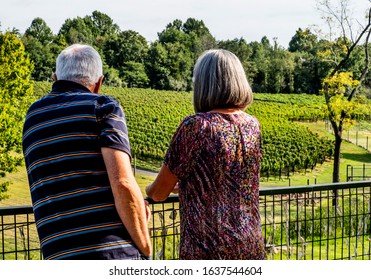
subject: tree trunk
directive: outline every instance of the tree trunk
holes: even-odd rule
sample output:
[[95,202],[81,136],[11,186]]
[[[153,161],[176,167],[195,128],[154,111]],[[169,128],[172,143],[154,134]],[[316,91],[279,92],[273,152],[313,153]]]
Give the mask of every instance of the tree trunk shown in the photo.
[[333,183],[341,182],[340,181],[340,152],[342,140],[341,134],[340,136],[339,133],[335,133],[335,143],[334,156],[333,175]]
[[[342,139],[342,129],[343,131],[342,121],[340,121],[338,125],[335,121],[331,121],[331,122],[333,128],[335,139],[334,157],[333,170],[333,183],[337,183],[340,182],[340,155]],[[332,204],[335,208],[338,204],[338,190],[334,190],[333,193],[334,195]]]

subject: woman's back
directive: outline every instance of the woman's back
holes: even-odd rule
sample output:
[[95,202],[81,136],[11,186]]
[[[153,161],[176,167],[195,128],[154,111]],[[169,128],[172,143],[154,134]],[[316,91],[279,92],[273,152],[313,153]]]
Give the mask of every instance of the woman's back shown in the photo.
[[215,113],[209,112],[196,114],[185,118],[175,134],[163,163],[180,179],[181,229],[181,238],[180,259],[265,259],[264,246],[260,227],[259,204],[259,174],[261,155],[261,147],[260,128],[257,119],[241,111],[239,113],[231,114]]

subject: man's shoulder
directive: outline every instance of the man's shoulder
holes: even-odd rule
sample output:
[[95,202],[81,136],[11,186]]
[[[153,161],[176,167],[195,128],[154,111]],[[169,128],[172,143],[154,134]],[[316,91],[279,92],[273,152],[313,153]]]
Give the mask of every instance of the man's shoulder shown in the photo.
[[119,101],[114,97],[109,95],[103,94],[98,94],[97,100],[99,104],[113,103],[117,105],[119,105]]

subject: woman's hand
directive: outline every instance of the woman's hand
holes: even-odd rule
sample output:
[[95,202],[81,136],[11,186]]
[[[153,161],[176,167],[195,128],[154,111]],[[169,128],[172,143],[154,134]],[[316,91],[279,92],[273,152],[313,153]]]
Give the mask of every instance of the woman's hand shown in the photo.
[[150,203],[146,200],[144,200],[145,204],[146,215],[147,221],[148,222],[150,221],[151,217],[151,212],[149,204]]
[[172,192],[174,194],[178,194],[179,192],[179,183],[176,183],[176,184],[173,189]]

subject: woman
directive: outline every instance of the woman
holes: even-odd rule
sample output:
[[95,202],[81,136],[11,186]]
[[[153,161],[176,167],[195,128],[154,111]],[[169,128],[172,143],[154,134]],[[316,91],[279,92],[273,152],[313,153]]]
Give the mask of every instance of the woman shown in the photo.
[[259,209],[259,173],[261,157],[261,144],[260,125],[256,118],[244,112],[246,108],[252,101],[252,91],[247,81],[243,67],[237,57],[231,52],[224,50],[208,50],[197,61],[194,70],[194,107],[196,114],[186,117],[179,126],[172,139],[161,169],[154,182],[146,188],[147,195],[154,200],[159,201],[166,199],[171,192],[179,188],[181,227],[180,259],[265,259],[264,245],[261,231]]

